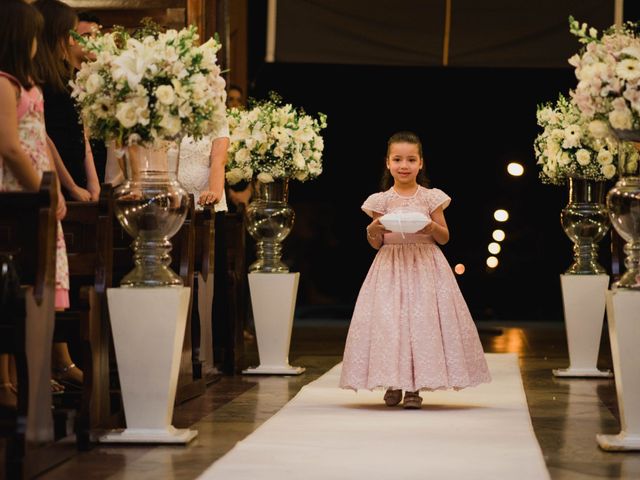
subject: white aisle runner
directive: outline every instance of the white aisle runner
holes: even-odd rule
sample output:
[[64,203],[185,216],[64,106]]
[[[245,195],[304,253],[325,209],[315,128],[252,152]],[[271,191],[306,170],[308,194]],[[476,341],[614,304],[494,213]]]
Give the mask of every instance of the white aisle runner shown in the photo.
[[307,386],[275,415],[202,474],[201,480],[335,480],[492,479],[542,480],[550,478],[532,428],[516,354],[486,354],[493,379],[492,383],[460,391],[423,392],[424,403],[422,410],[404,410],[400,407],[388,408],[382,402],[383,392],[345,391],[338,388],[341,364]]

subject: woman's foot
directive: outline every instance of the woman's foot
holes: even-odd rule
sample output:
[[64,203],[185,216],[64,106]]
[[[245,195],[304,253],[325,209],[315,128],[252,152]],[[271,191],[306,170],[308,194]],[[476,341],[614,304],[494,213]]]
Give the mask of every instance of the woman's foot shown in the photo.
[[417,391],[413,392],[406,391],[404,397],[403,408],[408,409],[420,409],[422,404],[422,399]]
[[402,390],[398,389],[394,389],[388,388],[384,396],[384,401],[387,406],[392,407],[398,405],[402,399]]
[[83,382],[83,372],[73,363],[66,366],[54,368],[53,373],[54,380],[67,387],[78,389],[82,388]]

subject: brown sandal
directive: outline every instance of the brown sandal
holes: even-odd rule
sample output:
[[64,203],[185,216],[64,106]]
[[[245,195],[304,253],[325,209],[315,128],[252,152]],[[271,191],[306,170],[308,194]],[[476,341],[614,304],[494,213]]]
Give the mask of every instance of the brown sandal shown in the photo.
[[402,390],[398,389],[394,389],[388,388],[384,396],[384,401],[387,406],[392,407],[398,405],[402,399]]
[[[56,381],[65,387],[71,390],[81,390],[82,386],[83,372],[73,363],[72,363],[64,367],[53,368],[54,375],[53,376]],[[79,381],[69,372],[73,369],[77,369],[80,374],[80,379]]]

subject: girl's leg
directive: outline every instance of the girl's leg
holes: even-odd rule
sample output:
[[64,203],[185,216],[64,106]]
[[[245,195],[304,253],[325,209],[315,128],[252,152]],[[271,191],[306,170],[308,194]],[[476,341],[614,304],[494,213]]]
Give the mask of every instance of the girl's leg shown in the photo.
[[0,407],[17,408],[17,397],[15,388],[11,381],[10,369],[9,367],[10,359],[9,354],[0,354]]
[[74,363],[69,352],[67,343],[63,342],[57,342],[53,344],[52,355],[52,363],[54,375],[54,379],[63,384],[67,384],[73,386],[81,386],[83,382],[83,373]]

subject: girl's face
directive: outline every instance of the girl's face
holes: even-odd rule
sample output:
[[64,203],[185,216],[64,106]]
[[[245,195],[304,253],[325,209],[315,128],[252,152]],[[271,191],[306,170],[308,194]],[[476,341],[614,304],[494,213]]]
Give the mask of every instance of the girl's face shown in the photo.
[[394,180],[395,184],[407,186],[415,185],[417,176],[424,163],[420,155],[418,145],[415,144],[402,142],[403,143],[394,143],[390,145],[387,160],[387,165]]

